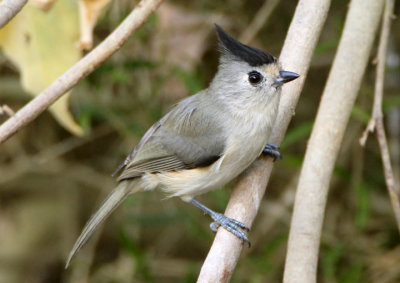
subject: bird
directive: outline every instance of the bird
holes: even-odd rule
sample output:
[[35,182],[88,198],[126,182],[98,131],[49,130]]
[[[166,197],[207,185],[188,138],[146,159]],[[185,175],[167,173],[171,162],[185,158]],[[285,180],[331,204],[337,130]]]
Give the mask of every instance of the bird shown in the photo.
[[96,229],[129,195],[140,192],[161,189],[170,197],[179,197],[184,201],[192,204],[214,219],[209,228],[214,232],[221,226],[251,246],[246,233],[250,230],[246,225],[221,213],[215,212],[197,200],[196,196],[218,188],[235,178],[246,169],[262,154],[270,155],[275,159],[280,157],[279,147],[268,142],[277,115],[282,86],[300,76],[296,73],[283,70],[277,58],[262,50],[246,45],[235,39],[222,29],[219,25],[215,24],[220,54],[218,69],[208,88],[184,99],[178,103],[164,116],[149,129],[115,172],[118,184],[87,222],[69,254],[66,264],[66,269],[73,258],[94,233]]

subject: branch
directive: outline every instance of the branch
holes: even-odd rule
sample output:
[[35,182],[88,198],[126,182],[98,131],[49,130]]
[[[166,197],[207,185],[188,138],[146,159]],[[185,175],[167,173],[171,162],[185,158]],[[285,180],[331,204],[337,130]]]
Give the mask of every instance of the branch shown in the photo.
[[2,0],[0,4],[0,28],[4,27],[11,19],[15,17],[20,10],[24,7],[28,0]]
[[[269,142],[279,145],[282,140],[292,116],[305,80],[313,53],[329,9],[330,0],[300,0],[287,35],[285,43],[280,56],[280,60],[285,69],[299,73],[301,77],[283,88],[278,116]],[[264,194],[273,165],[272,159],[259,159],[242,175],[230,198],[225,214],[238,220],[250,227],[256,215]],[[225,282],[229,281],[237,262],[242,249],[242,245],[239,239],[229,232],[223,229],[219,229],[212,246],[200,272],[198,282]]]
[[0,115],[6,114],[7,115],[11,117],[12,116],[15,114],[13,110],[7,105],[6,104],[2,105],[0,103]]
[[377,69],[375,85],[375,92],[372,117],[360,140],[360,144],[364,146],[366,142],[369,132],[373,132],[375,127],[377,131],[377,137],[380,148],[386,183],[389,195],[396,219],[398,228],[400,232],[400,207],[398,194],[400,190],[399,184],[396,184],[392,168],[384,126],[382,106],[384,85],[384,81],[386,61],[386,56],[391,20],[393,14],[394,4],[394,0],[386,0],[380,39],[377,58]]
[[83,58],[57,79],[46,89],[0,126],[0,144],[5,141],[33,120],[66,92],[78,83],[82,79],[89,74],[103,62],[121,48],[121,47],[136,30],[143,25],[148,18],[157,8],[161,4],[162,0],[142,0],[121,24],[100,44]]
[[277,0],[265,0],[264,4],[262,6],[256,14],[251,22],[241,35],[239,37],[239,41],[240,41],[247,44],[248,43],[254,39],[254,38],[260,30],[266,23],[279,3],[279,1]]
[[353,0],[350,5],[341,40],[325,87],[312,133],[309,141],[298,184],[289,238],[284,278],[284,282],[316,282],[317,265],[321,232],[327,195],[331,176],[350,114],[356,98],[369,57],[370,52],[375,36],[383,6],[383,1],[369,0]]

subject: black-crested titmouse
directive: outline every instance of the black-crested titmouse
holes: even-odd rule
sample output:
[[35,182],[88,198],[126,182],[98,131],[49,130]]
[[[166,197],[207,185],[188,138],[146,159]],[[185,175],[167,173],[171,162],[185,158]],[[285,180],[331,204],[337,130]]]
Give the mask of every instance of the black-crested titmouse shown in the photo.
[[210,226],[214,231],[221,225],[245,242],[250,243],[244,231],[249,229],[240,222],[213,211],[197,201],[194,197],[224,185],[245,170],[263,152],[276,157],[280,156],[276,146],[267,143],[277,115],[282,85],[297,78],[298,74],[282,70],[276,58],[266,52],[243,44],[233,38],[216,25],[221,55],[217,73],[208,88],[183,100],[161,119],[150,128],[119,168],[118,186],[114,189],[98,210],[89,220],[75,244],[67,261],[67,266],[73,257],[86,242],[101,222],[130,194],[160,188],[172,197],[177,196],[193,204],[211,216],[215,222]]

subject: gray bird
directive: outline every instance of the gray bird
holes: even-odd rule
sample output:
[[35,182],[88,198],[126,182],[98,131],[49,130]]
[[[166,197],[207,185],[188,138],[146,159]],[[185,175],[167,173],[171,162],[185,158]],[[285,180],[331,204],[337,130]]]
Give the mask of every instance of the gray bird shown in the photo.
[[69,255],[66,266],[91,236],[100,223],[130,194],[159,188],[173,197],[179,197],[183,200],[193,204],[210,216],[214,221],[210,226],[214,232],[221,225],[243,241],[250,244],[245,232],[248,228],[240,222],[213,211],[196,200],[196,196],[220,187],[239,175],[262,153],[272,155],[275,159],[279,156],[278,147],[267,143],[277,115],[282,85],[297,78],[298,74],[282,70],[276,58],[266,52],[243,44],[230,36],[217,25],[216,26],[221,54],[217,73],[208,88],[179,102],[173,109],[151,127],[115,173],[121,172],[117,179],[119,183],[87,223]]

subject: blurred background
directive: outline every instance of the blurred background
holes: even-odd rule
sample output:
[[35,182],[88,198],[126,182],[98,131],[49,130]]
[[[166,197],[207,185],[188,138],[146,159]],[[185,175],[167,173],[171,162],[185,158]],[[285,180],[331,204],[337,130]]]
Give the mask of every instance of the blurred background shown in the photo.
[[[165,2],[140,30],[115,54],[73,89],[70,96],[53,116],[47,111],[0,147],[0,282],[194,282],[215,236],[209,229],[210,219],[198,209],[178,199],[165,199],[163,192],[148,192],[135,195],[126,200],[76,257],[68,270],[64,270],[65,260],[84,224],[116,183],[111,174],[133,148],[147,129],[181,99],[206,87],[215,73],[218,65],[217,41],[213,24],[218,23],[233,36],[278,56],[297,3],[293,1],[254,0],[196,1],[171,0]],[[321,242],[318,282],[400,282],[400,254],[399,235],[386,189],[378,145],[374,135],[370,135],[365,148],[360,147],[358,140],[369,121],[373,97],[375,74],[374,62],[375,46],[347,130],[331,183]],[[264,200],[249,236],[253,247],[244,249],[231,282],[280,282],[282,278],[289,227],[294,195],[306,145],[324,86],[342,31],[349,1],[333,0],[327,20],[315,52],[310,70],[292,122],[281,147],[284,159],[276,163]],[[70,65],[86,52],[78,50],[79,32],[78,4],[74,1],[57,0],[47,12],[32,6],[36,11],[22,15],[26,21],[48,14],[56,25],[70,28],[70,33],[57,32],[41,41],[35,39],[46,33],[48,25],[24,32],[8,31],[8,43],[11,34],[16,35],[26,44],[36,44],[32,50],[18,52],[15,46],[7,47],[4,33],[0,35],[3,51],[0,55],[0,103],[16,111],[30,100],[29,80],[37,82],[42,73],[50,73],[42,76],[60,75],[49,67],[65,60]],[[388,54],[384,104],[385,121],[395,173],[398,179],[400,159],[400,25],[398,20],[393,20]],[[102,10],[93,35],[93,46],[97,45],[116,27],[133,8],[137,1],[113,0]],[[221,189],[198,198],[215,211],[224,211],[234,182]],[[34,52],[38,57],[53,53],[54,59],[26,74],[26,66],[34,66]],[[259,30],[252,25],[257,18],[263,22]],[[70,40],[72,53],[66,49],[64,40]],[[7,112],[0,115],[0,122],[7,120]],[[266,5],[273,9],[268,17]],[[396,15],[400,13],[400,6],[397,2]],[[69,10],[62,7],[62,3],[69,5]],[[43,79],[44,86],[51,83]]]

